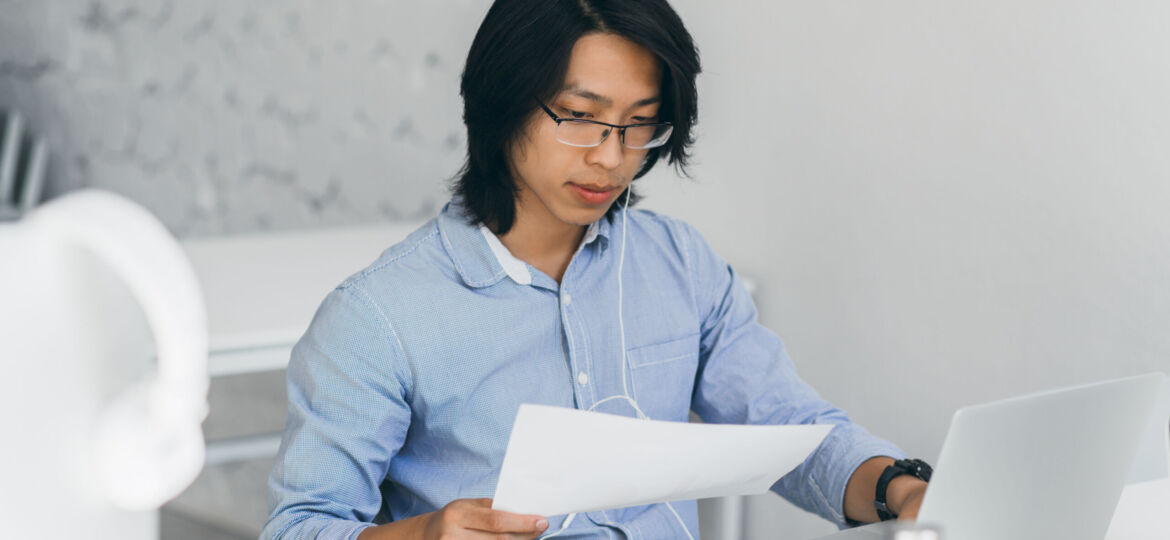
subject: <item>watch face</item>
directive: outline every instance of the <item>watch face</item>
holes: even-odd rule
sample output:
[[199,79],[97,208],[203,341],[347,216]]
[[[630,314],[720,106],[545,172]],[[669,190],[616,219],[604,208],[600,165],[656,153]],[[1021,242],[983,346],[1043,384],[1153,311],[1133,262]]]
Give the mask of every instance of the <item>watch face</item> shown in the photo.
[[916,477],[925,481],[929,481],[932,474],[932,467],[924,461],[920,459],[913,459],[905,461],[911,467],[908,472]]

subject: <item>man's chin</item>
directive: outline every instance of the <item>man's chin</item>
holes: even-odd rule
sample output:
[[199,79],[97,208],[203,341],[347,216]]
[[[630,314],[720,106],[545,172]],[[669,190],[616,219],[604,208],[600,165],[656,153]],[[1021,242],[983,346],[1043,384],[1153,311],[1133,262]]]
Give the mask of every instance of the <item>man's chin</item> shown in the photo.
[[581,226],[589,226],[603,217],[608,212],[608,206],[603,208],[574,209],[560,216],[561,221],[574,225]]

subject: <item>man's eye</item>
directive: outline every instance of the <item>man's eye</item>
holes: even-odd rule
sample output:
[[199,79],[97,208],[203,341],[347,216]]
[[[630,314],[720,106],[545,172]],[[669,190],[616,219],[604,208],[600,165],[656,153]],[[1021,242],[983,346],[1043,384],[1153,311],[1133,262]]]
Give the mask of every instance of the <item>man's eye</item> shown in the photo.
[[589,113],[567,109],[563,109],[570,117],[580,119],[588,117]]

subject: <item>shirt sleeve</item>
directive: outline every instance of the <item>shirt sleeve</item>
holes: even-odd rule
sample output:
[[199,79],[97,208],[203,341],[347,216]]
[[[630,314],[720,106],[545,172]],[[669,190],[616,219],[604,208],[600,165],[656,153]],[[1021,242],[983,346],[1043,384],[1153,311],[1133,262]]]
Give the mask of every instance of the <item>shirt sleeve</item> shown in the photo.
[[797,506],[845,527],[844,506],[845,488],[854,471],[865,461],[875,456],[905,457],[897,446],[872,435],[851,421],[847,414],[824,400],[798,376],[781,340],[758,322],[756,310],[750,296],[736,274],[690,225],[679,223],[681,241],[692,276],[695,300],[701,319],[699,370],[691,408],[706,422],[746,424],[835,424],[833,430],[807,460],[772,486],[772,490]]
[[369,295],[356,284],[347,283],[331,292],[320,306],[308,330],[293,349],[287,374],[288,412],[283,438],[268,485],[270,516],[261,534],[261,540],[315,538],[325,540],[353,540],[370,525],[382,504],[379,487],[388,472],[390,461],[403,445],[411,417],[408,401],[409,385],[401,347],[390,323]]

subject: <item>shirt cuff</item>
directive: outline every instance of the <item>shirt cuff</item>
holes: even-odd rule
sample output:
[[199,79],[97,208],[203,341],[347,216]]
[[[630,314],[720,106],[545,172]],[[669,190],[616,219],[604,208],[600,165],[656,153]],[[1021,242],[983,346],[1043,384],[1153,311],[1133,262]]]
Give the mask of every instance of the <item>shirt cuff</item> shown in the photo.
[[813,466],[808,477],[812,490],[816,494],[818,506],[822,506],[833,519],[840,529],[849,527],[844,514],[844,503],[847,484],[861,464],[872,458],[882,456],[898,459],[905,459],[905,453],[894,444],[873,436],[856,424],[843,424],[835,428],[814,456]]
[[318,518],[311,518],[290,525],[272,538],[287,539],[313,538],[319,540],[356,540],[362,531],[375,525],[373,523],[359,522],[335,519],[325,521]]
[[320,530],[317,537],[320,540],[328,539],[347,540],[356,540],[360,533],[367,528],[372,527],[373,523],[366,523],[343,521],[333,521]]

